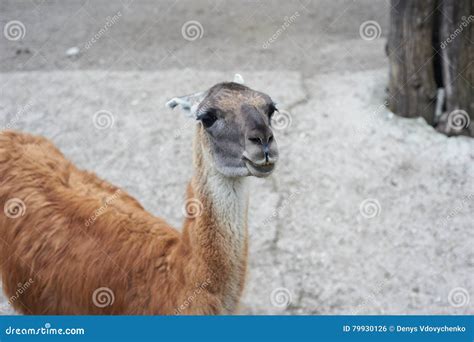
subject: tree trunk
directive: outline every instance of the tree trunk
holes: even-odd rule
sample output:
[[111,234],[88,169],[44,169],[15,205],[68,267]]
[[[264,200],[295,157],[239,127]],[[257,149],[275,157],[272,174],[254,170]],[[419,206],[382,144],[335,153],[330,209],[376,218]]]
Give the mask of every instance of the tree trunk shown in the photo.
[[472,125],[468,127],[473,118],[474,111],[474,31],[473,0],[392,0],[390,31],[387,48],[390,64],[389,95],[389,107],[394,113],[406,117],[415,117],[420,116],[440,131],[449,135],[471,133],[474,137]]
[[468,134],[473,132],[473,126],[468,124],[473,121],[474,109],[474,29],[473,2],[469,0],[441,0],[440,9],[442,18],[439,37],[440,41],[438,49],[441,57],[442,76],[444,89],[446,95],[445,112],[441,118],[437,129],[449,135],[458,134]]
[[435,0],[412,1],[408,0],[392,0],[390,31],[388,43],[388,53],[390,64],[389,97],[388,101],[390,109],[395,113],[405,117],[414,117],[421,116],[430,124],[434,124],[434,114],[436,102],[437,88],[434,76],[434,52],[432,46],[434,19]]

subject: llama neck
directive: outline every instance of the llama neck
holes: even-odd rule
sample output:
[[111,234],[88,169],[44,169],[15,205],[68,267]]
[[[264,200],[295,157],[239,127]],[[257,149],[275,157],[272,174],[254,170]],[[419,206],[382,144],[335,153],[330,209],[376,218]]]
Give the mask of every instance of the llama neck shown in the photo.
[[185,230],[192,252],[193,258],[192,262],[197,264],[201,274],[206,274],[209,281],[209,291],[219,294],[225,311],[229,313],[235,311],[244,285],[247,259],[247,248],[248,244],[247,225],[248,193],[245,178],[233,178],[225,177],[214,168],[209,154],[201,140],[200,132],[198,130],[194,148],[194,160],[195,172],[187,196],[198,200],[202,205],[203,210],[197,217],[188,219]]

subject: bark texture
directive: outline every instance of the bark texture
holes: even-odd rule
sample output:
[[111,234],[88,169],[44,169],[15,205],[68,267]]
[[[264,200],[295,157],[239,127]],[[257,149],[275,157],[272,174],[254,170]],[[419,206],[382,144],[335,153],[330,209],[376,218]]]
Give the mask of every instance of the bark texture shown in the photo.
[[469,123],[473,120],[474,104],[474,29],[473,0],[429,0],[425,1],[405,0],[392,0],[390,31],[387,50],[390,63],[389,96],[388,102],[391,110],[398,115],[406,117],[423,117],[429,123],[445,134],[452,135],[463,134],[472,135],[472,127]]

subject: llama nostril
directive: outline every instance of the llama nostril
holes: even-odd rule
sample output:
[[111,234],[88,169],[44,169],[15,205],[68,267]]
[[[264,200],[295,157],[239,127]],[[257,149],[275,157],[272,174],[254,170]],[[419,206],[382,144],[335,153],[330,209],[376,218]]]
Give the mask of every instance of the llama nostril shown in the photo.
[[263,150],[266,164],[267,162],[268,164],[269,158],[269,147],[268,143],[263,145]]
[[268,138],[268,143],[272,142],[274,138],[273,135],[270,135]]

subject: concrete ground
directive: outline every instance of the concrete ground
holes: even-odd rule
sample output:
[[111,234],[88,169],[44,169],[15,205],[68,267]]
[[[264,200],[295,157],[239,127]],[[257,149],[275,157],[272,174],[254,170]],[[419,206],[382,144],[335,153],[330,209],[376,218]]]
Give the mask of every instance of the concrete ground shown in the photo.
[[[72,1],[68,2],[30,0],[0,2],[0,22],[3,27],[14,19],[24,24],[24,38],[17,40],[0,39],[0,126],[41,134],[53,140],[71,161],[126,189],[154,214],[167,218],[170,223],[180,227],[185,185],[191,174],[191,141],[194,124],[178,112],[165,109],[163,104],[171,97],[205,89],[218,82],[231,79],[235,71],[241,73],[250,87],[267,92],[277,101],[282,112],[275,123],[281,158],[277,171],[268,180],[253,179],[250,213],[250,268],[241,314],[474,314],[473,188],[474,140],[466,137],[449,138],[437,133],[423,121],[394,117],[384,106],[388,67],[384,54],[389,6],[388,1],[356,1],[344,0],[260,2],[183,1],[178,2],[118,1]],[[184,22],[199,21],[198,39],[186,40],[181,32]],[[375,21],[378,39],[370,40],[358,31],[365,21]],[[0,312],[13,314],[4,297],[0,302]],[[93,116],[99,111],[107,120],[98,123]]]

